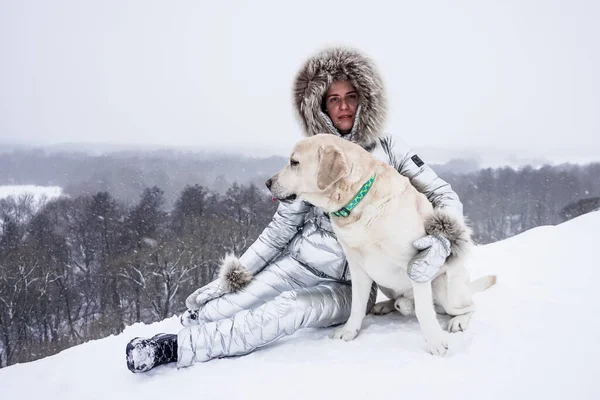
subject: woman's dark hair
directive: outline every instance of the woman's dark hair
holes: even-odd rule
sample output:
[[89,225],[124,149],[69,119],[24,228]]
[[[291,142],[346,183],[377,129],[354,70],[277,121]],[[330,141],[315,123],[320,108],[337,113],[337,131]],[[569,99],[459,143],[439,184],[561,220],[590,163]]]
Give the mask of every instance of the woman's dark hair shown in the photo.
[[321,102],[321,108],[324,113],[327,114],[326,101],[327,97],[325,93]]

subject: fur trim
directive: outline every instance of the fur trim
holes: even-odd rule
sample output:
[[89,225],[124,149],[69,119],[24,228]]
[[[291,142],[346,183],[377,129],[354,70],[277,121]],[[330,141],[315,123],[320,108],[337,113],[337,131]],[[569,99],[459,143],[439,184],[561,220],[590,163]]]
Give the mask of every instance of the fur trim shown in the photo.
[[368,147],[384,136],[382,131],[387,112],[387,107],[383,82],[372,61],[354,50],[342,48],[331,48],[320,52],[311,58],[305,63],[297,74],[294,82],[293,93],[295,109],[304,129],[304,135],[309,137],[319,133],[331,133],[332,124],[328,117],[322,110],[322,101],[330,85],[337,80],[349,80],[359,93],[359,108],[353,130],[357,133],[352,137],[353,141],[364,147]]
[[451,244],[451,258],[459,257],[470,250],[473,245],[471,237],[472,231],[464,221],[451,213],[443,210],[436,210],[425,222],[425,230],[428,235],[439,235],[443,236],[449,240]]
[[222,287],[229,292],[236,292],[247,286],[252,279],[252,274],[243,266],[238,258],[233,255],[229,254],[222,261],[219,272],[219,279]]

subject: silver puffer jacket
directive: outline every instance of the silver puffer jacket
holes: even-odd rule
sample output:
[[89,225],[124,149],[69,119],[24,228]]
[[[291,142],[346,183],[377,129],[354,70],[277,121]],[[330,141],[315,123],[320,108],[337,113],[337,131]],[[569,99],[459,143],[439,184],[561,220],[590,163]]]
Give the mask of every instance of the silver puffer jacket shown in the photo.
[[[282,204],[272,222],[264,231],[259,238],[240,258],[241,263],[254,275],[267,265],[275,256],[284,251],[315,274],[340,281],[349,281],[349,270],[342,250],[336,238],[328,215],[322,210],[303,202],[297,202],[292,205]],[[411,182],[418,190],[426,195],[436,208],[452,208],[455,213],[462,215],[462,204],[449,184],[443,180],[426,164],[413,160],[416,154],[408,149],[398,146],[392,138],[388,136],[381,140],[370,152],[379,159],[393,166],[403,175],[409,178]]]
[[[218,280],[192,293],[185,302],[189,309],[182,317],[182,323],[187,327],[178,334],[178,366],[185,366],[215,358],[247,354],[303,327],[327,327],[345,322],[350,315],[351,293],[349,270],[342,250],[335,236],[328,216],[320,209],[302,201],[289,204],[281,203],[272,221],[238,260],[253,277],[247,286],[235,293],[224,290],[225,285]],[[389,136],[379,134],[385,115],[385,101],[380,78],[371,62],[355,51],[342,49],[333,49],[318,54],[306,63],[296,78],[294,90],[296,108],[308,136],[321,132],[339,134],[321,107],[321,101],[329,85],[336,79],[348,79],[359,92],[359,104],[352,133],[345,136],[368,150],[376,157],[393,166],[433,203],[435,208],[445,208],[462,217],[462,205],[453,189],[413,152]],[[372,301],[376,292],[374,287]]]

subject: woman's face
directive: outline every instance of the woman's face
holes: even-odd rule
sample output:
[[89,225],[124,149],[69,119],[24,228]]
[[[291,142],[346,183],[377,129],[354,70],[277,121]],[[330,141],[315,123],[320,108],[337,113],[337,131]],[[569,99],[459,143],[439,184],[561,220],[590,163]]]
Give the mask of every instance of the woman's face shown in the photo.
[[352,129],[358,104],[358,93],[349,81],[335,81],[329,88],[325,95],[325,104],[327,113],[335,126],[341,134],[348,134]]

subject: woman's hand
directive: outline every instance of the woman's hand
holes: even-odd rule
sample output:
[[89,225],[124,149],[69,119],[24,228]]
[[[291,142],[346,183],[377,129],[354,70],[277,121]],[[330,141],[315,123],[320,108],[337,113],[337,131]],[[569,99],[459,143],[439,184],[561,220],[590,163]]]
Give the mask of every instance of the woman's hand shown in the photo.
[[451,243],[446,237],[439,235],[428,235],[412,243],[419,252],[410,262],[408,266],[408,275],[413,281],[421,283],[429,281],[436,275],[451,253]]

